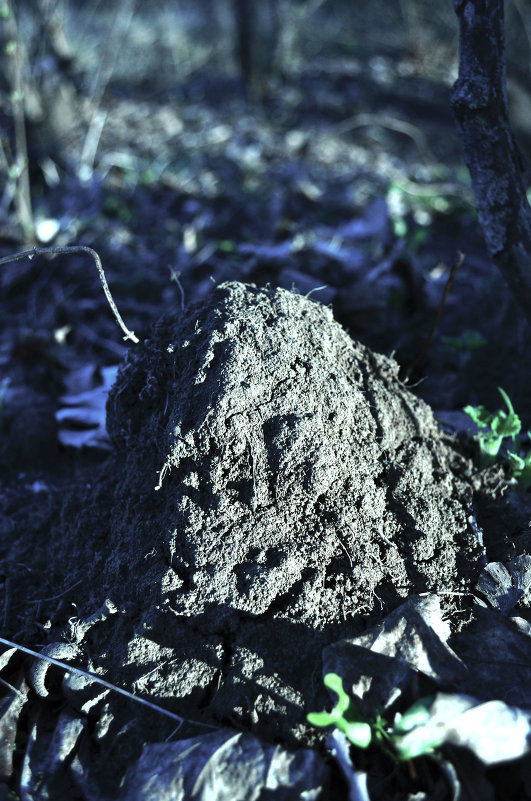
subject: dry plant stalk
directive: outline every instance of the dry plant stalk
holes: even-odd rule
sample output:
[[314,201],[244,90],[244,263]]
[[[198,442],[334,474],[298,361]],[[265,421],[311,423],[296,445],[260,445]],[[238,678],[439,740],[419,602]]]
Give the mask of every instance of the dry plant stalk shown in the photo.
[[6,0],[5,22],[6,38],[5,52],[12,69],[8,70],[11,87],[11,99],[13,115],[16,154],[15,165],[18,174],[15,195],[15,202],[18,218],[25,237],[29,244],[35,242],[35,235],[31,199],[29,176],[29,165],[24,108],[24,82],[25,60],[23,45],[19,36],[18,28],[11,1]]
[[[10,648],[16,649],[36,659],[44,660],[49,663],[64,670],[69,673],[73,673],[88,679],[137,703],[145,706],[176,721],[179,728],[185,720],[185,719],[178,715],[143,698],[133,694],[122,688],[109,682],[97,675],[76,667],[47,655],[38,652],[19,644],[4,638],[0,636],[0,643]],[[208,726],[208,728],[215,728],[199,722],[198,725]],[[15,688],[8,685],[14,692],[19,694]]]
[[404,374],[404,379],[409,378],[413,372],[424,359],[428,352],[442,315],[452,284],[457,271],[462,264],[465,258],[465,254],[459,251],[457,257],[450,271],[449,277],[446,282],[442,298],[437,310],[430,332],[422,349]]
[[31,259],[37,256],[50,254],[55,255],[87,252],[94,259],[99,275],[105,295],[117,322],[125,335],[123,340],[130,340],[136,344],[140,342],[134,333],[128,329],[123,320],[112,297],[110,290],[107,283],[101,260],[97,252],[88,246],[69,246],[65,247],[59,247],[43,248],[35,247],[29,250],[23,251],[0,259],[0,265],[27,257]]

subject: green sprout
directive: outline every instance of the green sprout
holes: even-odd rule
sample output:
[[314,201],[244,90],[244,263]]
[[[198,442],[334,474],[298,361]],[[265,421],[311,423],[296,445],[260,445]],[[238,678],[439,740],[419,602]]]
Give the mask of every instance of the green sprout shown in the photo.
[[[508,410],[499,410],[494,413],[490,413],[482,406],[473,407],[469,405],[463,409],[469,415],[480,430],[476,435],[479,446],[479,466],[483,468],[492,465],[497,457],[504,439],[509,437],[512,441],[512,449],[506,449],[506,456],[512,474],[524,490],[528,490],[531,486],[531,451],[524,455],[520,454],[520,440],[521,422],[519,416],[515,413],[512,403],[503,389],[498,388]],[[527,436],[531,441],[531,430],[527,432]]]
[[218,243],[218,250],[223,253],[230,254],[234,253],[237,248],[236,243],[232,240],[225,239],[227,240],[220,240]]
[[[432,706],[435,699],[434,695],[418,699],[403,715],[397,714],[393,728],[388,733],[399,760],[408,760],[426,754],[431,754],[444,742],[445,734],[442,727],[438,730],[424,725],[430,720]],[[416,730],[416,739],[405,736]]]
[[[510,467],[513,475],[524,490],[531,488],[531,449],[523,458],[516,453],[509,451],[507,455]],[[528,436],[531,440],[531,431],[528,431]]]
[[[402,714],[396,713],[391,726],[379,715],[372,721],[362,716],[353,701],[343,690],[342,681],[338,675],[329,673],[324,678],[325,685],[338,694],[338,701],[331,713],[314,713],[307,716],[310,722],[319,726],[332,725],[343,732],[352,744],[365,749],[373,742],[396,763],[435,753],[446,744],[468,748],[487,765],[494,765],[529,752],[529,715],[515,707],[511,707],[500,701],[482,702],[471,696],[458,693],[437,693],[420,699]],[[503,731],[503,745],[492,746],[493,732]]]
[[439,731],[436,735],[432,732],[420,737],[415,743],[407,742],[403,739],[412,730],[425,724],[430,716],[430,709],[434,700],[432,696],[419,700],[402,715],[397,715],[395,726],[390,726],[384,718],[378,713],[373,720],[368,720],[362,715],[354,701],[344,690],[341,677],[334,673],[327,673],[324,678],[324,685],[338,694],[338,700],[331,712],[310,713],[306,716],[310,723],[318,727],[334,726],[343,733],[352,744],[365,750],[371,743],[376,743],[398,760],[408,760],[423,754],[431,753],[442,743],[444,735]]
[[470,329],[462,331],[461,335],[453,337],[449,336],[441,336],[441,342],[447,351],[462,351],[466,352],[475,350],[487,344],[487,341],[479,331]]
[[512,438],[513,451],[519,450],[517,438],[521,429],[521,422],[519,417],[515,412],[509,397],[502,388],[497,387],[509,411],[499,410],[494,413],[490,413],[481,405],[474,407],[469,405],[462,410],[469,415],[480,431],[475,435],[479,445],[480,457],[480,467],[487,467],[493,464],[500,450],[504,438]]
[[324,727],[332,725],[344,733],[353,744],[361,748],[367,748],[371,742],[373,734],[371,724],[362,716],[354,702],[344,690],[341,677],[334,673],[327,673],[324,678],[324,685],[338,694],[338,701],[330,713],[325,712],[319,713],[309,713],[307,717],[308,721],[316,726]]

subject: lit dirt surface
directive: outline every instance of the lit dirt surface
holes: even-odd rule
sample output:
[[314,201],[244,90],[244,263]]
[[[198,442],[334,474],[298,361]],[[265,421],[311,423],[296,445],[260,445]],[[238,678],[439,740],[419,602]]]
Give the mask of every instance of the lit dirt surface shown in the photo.
[[85,507],[78,519],[69,557],[78,561],[77,542],[87,551],[86,585],[100,605],[108,596],[123,612],[95,634],[100,663],[119,681],[198,719],[218,724],[235,724],[261,736],[305,743],[305,712],[323,703],[320,689],[321,651],[326,644],[363,629],[415,592],[465,590],[481,569],[483,555],[470,524],[472,488],[466,477],[470,465],[440,432],[428,407],[400,384],[396,363],[351,340],[326,307],[306,297],[283,290],[260,289],[235,282],[216,287],[208,303],[162,317],[147,341],[129,353],[108,400],[108,428],[117,453],[102,480],[102,494],[112,488],[111,513],[102,538]]

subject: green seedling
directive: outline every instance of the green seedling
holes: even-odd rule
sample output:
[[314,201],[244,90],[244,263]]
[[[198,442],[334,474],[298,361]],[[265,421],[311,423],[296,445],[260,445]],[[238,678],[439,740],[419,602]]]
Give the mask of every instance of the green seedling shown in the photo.
[[324,727],[332,725],[344,733],[353,744],[361,748],[367,748],[371,742],[373,735],[371,724],[363,717],[354,702],[344,690],[341,677],[334,673],[327,673],[324,678],[324,683],[326,687],[334,691],[338,696],[338,700],[331,712],[311,713],[307,715],[308,721],[315,726]]
[[390,726],[382,716],[377,714],[373,720],[368,720],[362,715],[354,701],[344,690],[341,677],[334,673],[327,673],[324,678],[324,685],[338,694],[338,700],[331,712],[311,713],[307,715],[308,721],[318,727],[334,726],[343,733],[353,745],[365,749],[372,743],[376,743],[398,760],[407,760],[420,755],[430,753],[442,742],[441,734],[426,733],[426,737],[420,736],[414,744],[404,742],[405,735],[409,734],[412,730],[425,724],[430,715],[430,709],[434,699],[430,697],[419,700],[402,715],[397,715],[394,726]]
[[[430,719],[432,706],[435,699],[434,695],[419,699],[402,715],[396,716],[394,725],[390,731],[389,736],[398,759],[403,761],[412,759],[418,756],[434,753],[436,749],[444,742],[445,736],[443,729],[435,730],[426,725]],[[416,730],[416,736],[414,740],[405,736]]]
[[447,336],[441,336],[441,341],[446,351],[458,351],[469,352],[477,349],[487,344],[487,341],[479,331],[466,329],[461,335],[453,337]]
[[[523,458],[516,453],[509,451],[507,455],[513,476],[515,477],[520,485],[524,490],[528,490],[531,486],[531,449]],[[531,440],[531,431],[529,431],[528,436]]]
[[230,254],[235,253],[237,248],[236,243],[232,240],[220,240],[218,243],[218,250],[223,253]]
[[517,438],[521,429],[521,422],[519,417],[515,412],[509,397],[502,388],[497,387],[509,411],[499,410],[494,413],[489,412],[481,405],[474,407],[469,405],[462,410],[469,415],[480,431],[475,435],[479,445],[480,456],[479,460],[481,468],[491,466],[497,457],[504,438],[511,438],[514,452],[519,450]]

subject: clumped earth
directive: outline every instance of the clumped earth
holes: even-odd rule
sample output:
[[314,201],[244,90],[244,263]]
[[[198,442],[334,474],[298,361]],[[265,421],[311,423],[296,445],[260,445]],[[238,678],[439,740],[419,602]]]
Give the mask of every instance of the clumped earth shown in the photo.
[[[469,465],[435,423],[431,410],[399,381],[397,363],[352,340],[324,305],[293,292],[231,282],[217,287],[206,303],[162,317],[146,342],[129,352],[108,399],[108,429],[117,453],[102,482],[115,484],[108,533],[98,559],[88,561],[90,582],[127,613],[120,624],[107,627],[97,648],[110,675],[160,701],[172,699],[176,709],[214,724],[238,724],[262,737],[300,745],[309,741],[305,713],[321,704],[321,651],[326,644],[361,631],[413,593],[465,590],[480,573],[484,555],[470,524],[472,493]],[[75,538],[90,545],[92,523],[84,509]]]

